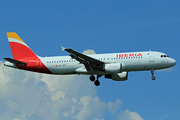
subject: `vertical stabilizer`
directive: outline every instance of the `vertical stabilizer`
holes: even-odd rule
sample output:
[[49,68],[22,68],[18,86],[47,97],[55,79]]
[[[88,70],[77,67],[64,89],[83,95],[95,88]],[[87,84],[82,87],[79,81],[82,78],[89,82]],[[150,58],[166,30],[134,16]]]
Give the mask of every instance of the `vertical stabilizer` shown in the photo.
[[14,32],[8,32],[7,35],[11,49],[13,56],[13,58],[17,60],[29,58],[37,58],[36,54],[32,51],[20,37]]

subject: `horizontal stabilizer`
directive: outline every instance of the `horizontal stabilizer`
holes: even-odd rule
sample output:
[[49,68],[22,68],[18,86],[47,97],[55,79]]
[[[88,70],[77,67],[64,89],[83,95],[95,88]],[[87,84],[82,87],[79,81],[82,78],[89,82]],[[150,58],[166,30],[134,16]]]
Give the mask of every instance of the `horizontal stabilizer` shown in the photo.
[[22,65],[26,65],[28,63],[23,62],[10,58],[3,58],[6,60],[12,63]]

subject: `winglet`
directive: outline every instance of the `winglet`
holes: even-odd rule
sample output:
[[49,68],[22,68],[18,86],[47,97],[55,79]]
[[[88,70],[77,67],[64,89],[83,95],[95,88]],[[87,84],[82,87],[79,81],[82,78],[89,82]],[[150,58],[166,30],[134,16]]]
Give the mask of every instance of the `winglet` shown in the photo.
[[65,49],[67,49],[61,46],[63,52]]

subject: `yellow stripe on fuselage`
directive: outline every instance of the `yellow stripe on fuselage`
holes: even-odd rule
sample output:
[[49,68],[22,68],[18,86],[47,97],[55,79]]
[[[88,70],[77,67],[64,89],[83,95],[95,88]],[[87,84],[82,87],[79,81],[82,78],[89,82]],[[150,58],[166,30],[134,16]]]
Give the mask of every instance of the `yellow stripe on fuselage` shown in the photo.
[[18,40],[24,43],[26,43],[14,32],[8,32],[7,34],[8,38],[13,38]]

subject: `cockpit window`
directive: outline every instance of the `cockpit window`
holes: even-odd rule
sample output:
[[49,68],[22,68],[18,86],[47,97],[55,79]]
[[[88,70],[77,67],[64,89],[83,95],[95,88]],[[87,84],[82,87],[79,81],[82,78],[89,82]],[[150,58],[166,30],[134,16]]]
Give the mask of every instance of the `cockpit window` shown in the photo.
[[170,57],[167,55],[161,55],[161,57]]

